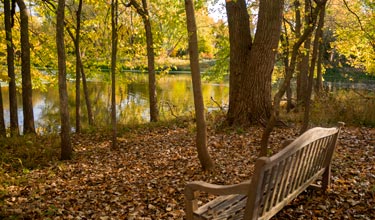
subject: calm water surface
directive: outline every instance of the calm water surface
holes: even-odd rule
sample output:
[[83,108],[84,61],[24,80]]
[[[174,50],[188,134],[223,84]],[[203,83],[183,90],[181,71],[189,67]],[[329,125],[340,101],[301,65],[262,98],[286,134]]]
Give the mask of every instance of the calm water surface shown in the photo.
[[[143,74],[133,74],[128,76],[118,77],[116,84],[116,93],[117,115],[118,122],[123,124],[128,123],[141,123],[149,121],[149,109],[148,92],[147,75]],[[192,87],[190,75],[166,75],[159,78],[157,82],[157,93],[161,120],[168,119],[174,117],[193,113],[194,108]],[[42,133],[57,131],[60,125],[58,91],[57,85],[50,85],[46,91],[33,90],[34,119],[37,130]],[[111,96],[111,82],[88,82],[90,97],[92,104],[95,123],[99,126],[110,124]],[[228,84],[216,84],[204,82],[202,86],[203,95],[206,109],[210,110],[218,107],[214,100],[222,106],[228,104],[228,95],[229,89]],[[71,123],[72,127],[75,123],[75,86],[73,81],[68,84],[68,89]],[[3,86],[2,89],[6,122],[9,127],[9,115],[8,88]],[[81,97],[81,116],[83,127],[87,126],[87,112],[84,97]],[[18,98],[18,108],[19,124],[22,128],[23,119],[21,95],[19,93]]]

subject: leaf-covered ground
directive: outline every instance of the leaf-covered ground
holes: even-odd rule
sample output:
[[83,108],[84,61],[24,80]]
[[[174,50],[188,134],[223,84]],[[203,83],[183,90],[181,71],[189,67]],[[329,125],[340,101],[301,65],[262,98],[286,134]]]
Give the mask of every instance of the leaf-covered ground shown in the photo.
[[[251,177],[261,134],[261,128],[214,131],[210,129],[208,143],[211,155],[217,165],[214,173],[205,173],[201,171],[194,144],[194,134],[189,128],[176,127],[146,129],[124,134],[119,139],[119,150],[110,150],[110,137],[104,134],[78,135],[73,137],[75,155],[72,161],[53,163],[48,167],[38,169],[14,178],[19,179],[18,184],[10,185],[1,190],[0,199],[0,219],[184,219],[183,192],[186,181],[201,180],[219,184],[237,183]],[[307,190],[276,215],[273,219],[375,219],[375,129],[365,128],[344,128],[333,161],[331,187],[325,195],[315,190]],[[274,152],[278,151],[282,140],[295,137],[298,133],[297,128],[277,129],[272,136],[271,143]]]

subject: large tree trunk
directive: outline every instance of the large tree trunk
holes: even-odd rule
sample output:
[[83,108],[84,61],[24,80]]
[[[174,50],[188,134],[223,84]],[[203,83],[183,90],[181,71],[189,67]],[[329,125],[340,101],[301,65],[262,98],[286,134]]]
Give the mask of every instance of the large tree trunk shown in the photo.
[[4,117],[4,113],[3,100],[2,96],[1,85],[0,86],[0,137],[6,137],[6,129]]
[[200,162],[203,170],[213,170],[214,164],[210,157],[207,147],[207,131],[204,110],[204,105],[201,86],[201,80],[199,64],[198,49],[197,30],[195,18],[194,7],[192,0],[185,0],[185,7],[187,20],[187,24],[189,44],[190,68],[191,66],[192,80],[193,86],[194,102],[196,118],[197,130],[196,141],[196,145]]
[[74,43],[75,43],[76,66],[76,131],[78,134],[81,130],[80,110],[81,106],[81,101],[80,97],[81,95],[80,90],[81,70],[81,65],[80,44],[80,37],[81,21],[82,1],[83,0],[79,0],[79,3],[78,8],[76,12],[76,34]]
[[[12,38],[12,29],[11,31],[12,25],[12,11],[10,1],[4,1],[4,15],[5,25],[7,48],[7,63],[9,82],[9,94],[10,116],[10,132],[11,136],[19,135],[18,113],[17,100],[16,84],[14,64],[14,50]],[[15,8],[15,0],[12,7]]]
[[111,57],[111,79],[112,83],[111,90],[111,113],[112,135],[112,149],[116,149],[117,147],[117,131],[116,110],[116,76],[115,78],[116,71],[117,53],[117,49],[118,35],[117,30],[118,24],[117,26],[118,18],[118,1],[116,0],[112,0],[111,5],[111,23],[112,29],[111,40],[112,44]]
[[66,77],[66,57],[65,53],[64,32],[65,3],[65,0],[58,0],[58,4],[56,22],[56,39],[58,58],[58,77],[59,93],[60,107],[61,129],[61,159],[66,160],[71,159],[72,153],[72,148],[70,140],[70,121],[68,105],[68,99]]
[[21,45],[22,75],[22,91],[23,113],[24,117],[23,130],[24,133],[35,133],[34,116],[33,112],[32,95],[32,84],[31,80],[30,59],[30,53],[29,32],[28,28],[29,18],[28,11],[25,4],[23,0],[17,0],[17,3],[20,8],[21,26]]
[[241,87],[242,79],[246,73],[245,67],[247,66],[248,59],[248,54],[250,53],[252,45],[252,40],[250,32],[249,16],[247,11],[246,4],[244,0],[239,0],[237,1],[226,1],[226,8],[228,19],[229,34],[230,46],[230,65],[229,88],[229,106],[227,116],[227,120],[230,125],[238,122],[237,120],[238,114],[239,104],[244,102],[240,100],[240,95],[242,91]]
[[[275,62],[275,57],[280,36],[283,6],[283,0],[267,0],[260,1],[258,21],[253,44],[249,44],[247,49],[250,50],[246,57],[246,63],[244,63],[243,74],[231,73],[231,77],[240,77],[240,80],[232,79],[240,84],[237,85],[231,84],[230,87],[239,87],[237,94],[231,92],[229,97],[230,101],[230,109],[228,113],[228,117],[229,123],[240,124],[242,125],[258,123],[265,124],[269,117],[272,108],[271,85],[271,78]],[[231,9],[227,6],[228,12],[228,19],[235,19],[233,23],[227,23],[230,25],[237,22],[240,22],[241,16],[232,17]],[[243,0],[239,0],[235,3],[230,1],[226,4],[238,4],[236,5],[246,11],[246,5]],[[232,55],[236,51],[230,51]],[[231,61],[237,57],[231,57]],[[231,67],[231,71],[235,68]],[[240,36],[246,36],[244,34]]]

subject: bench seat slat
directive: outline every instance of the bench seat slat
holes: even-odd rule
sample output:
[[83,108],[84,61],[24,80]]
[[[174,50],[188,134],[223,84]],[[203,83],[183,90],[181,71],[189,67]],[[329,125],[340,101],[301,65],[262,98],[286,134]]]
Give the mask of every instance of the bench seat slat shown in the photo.
[[247,195],[230,195],[228,196],[221,196],[199,208],[198,210],[194,212],[195,216],[200,219],[227,219],[231,218],[238,219],[243,217],[245,205],[246,205]]

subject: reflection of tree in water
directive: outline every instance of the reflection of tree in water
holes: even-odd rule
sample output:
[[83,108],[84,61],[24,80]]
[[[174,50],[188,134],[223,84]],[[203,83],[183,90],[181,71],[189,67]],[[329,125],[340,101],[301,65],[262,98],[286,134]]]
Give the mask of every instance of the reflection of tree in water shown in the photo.
[[[144,75],[134,77],[136,79],[120,81],[116,90],[117,117],[120,124],[127,124],[144,123],[149,121],[148,85]],[[192,113],[193,109],[192,90],[190,75],[180,75],[172,76],[168,75],[158,79],[157,90],[160,114],[161,119],[164,120]],[[35,124],[38,133],[58,132],[60,128],[59,96],[57,87],[51,86],[46,93],[34,89],[33,96]],[[110,125],[110,113],[111,107],[110,103],[111,93],[111,84],[108,82],[88,82],[89,97],[92,102],[92,108],[95,126],[104,127]],[[227,100],[228,89],[227,85],[212,85],[207,83],[203,85],[203,95],[207,109],[213,104],[209,97],[213,97],[217,102],[222,103],[222,100]],[[74,83],[69,82],[68,85],[68,91],[70,118],[71,123],[75,121],[75,96]],[[81,120],[83,129],[88,127],[87,109],[84,101],[81,105]],[[6,95],[7,90],[3,88],[4,94]],[[9,105],[5,99],[5,107]],[[21,104],[17,107],[22,108]],[[81,92],[83,101],[83,93]],[[19,103],[22,103],[20,98]]]
[[[60,129],[60,123],[59,102],[57,90],[52,88],[47,92],[40,93],[42,92],[36,93],[35,92],[32,94],[40,94],[42,98],[41,99],[39,103],[38,101],[34,107],[34,113],[36,121],[35,122],[36,129],[37,133],[51,133],[58,132]],[[36,116],[35,113],[39,113]]]

